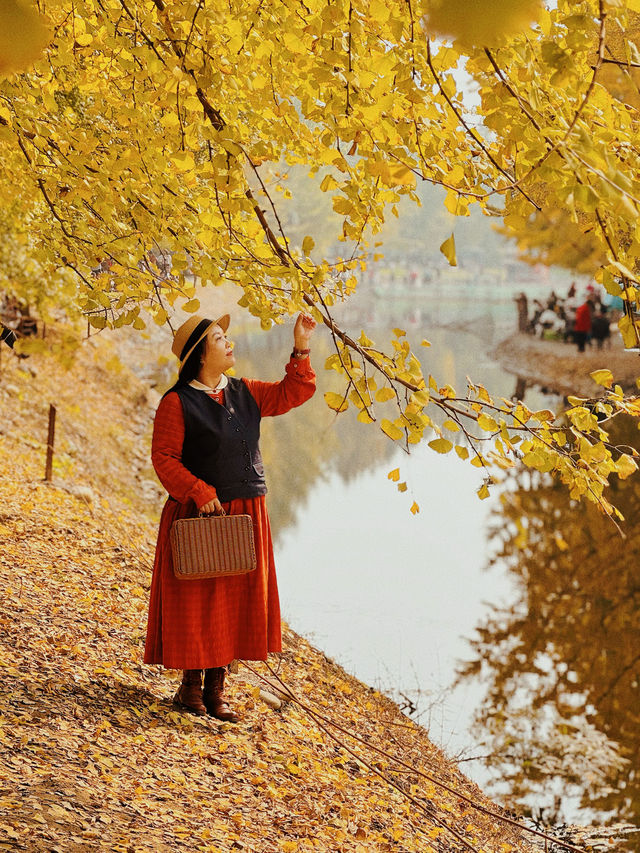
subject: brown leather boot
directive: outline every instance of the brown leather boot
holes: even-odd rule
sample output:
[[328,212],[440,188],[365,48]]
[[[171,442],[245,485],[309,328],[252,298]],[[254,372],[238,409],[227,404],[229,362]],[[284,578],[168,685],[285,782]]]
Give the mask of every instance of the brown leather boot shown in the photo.
[[207,713],[207,709],[203,703],[202,678],[202,670],[184,670],[183,675],[182,682],[174,698],[174,703],[182,708],[191,712],[199,716],[205,716]]
[[231,722],[238,722],[239,716],[234,712],[230,708],[223,698],[224,685],[226,668],[224,667],[205,669],[203,701],[209,714],[218,719]]

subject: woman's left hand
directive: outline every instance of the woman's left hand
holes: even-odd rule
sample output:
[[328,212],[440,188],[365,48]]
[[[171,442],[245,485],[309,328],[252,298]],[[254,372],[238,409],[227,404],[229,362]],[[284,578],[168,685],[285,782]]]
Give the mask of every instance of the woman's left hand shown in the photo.
[[313,331],[316,326],[316,321],[308,314],[302,313],[298,315],[294,329],[294,346],[296,350],[301,350],[308,349],[311,336]]

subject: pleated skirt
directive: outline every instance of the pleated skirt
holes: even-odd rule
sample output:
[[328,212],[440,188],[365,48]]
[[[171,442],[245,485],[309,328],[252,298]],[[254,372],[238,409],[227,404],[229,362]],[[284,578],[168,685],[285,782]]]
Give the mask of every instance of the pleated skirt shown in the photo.
[[265,496],[247,499],[237,499],[223,505],[227,514],[249,514],[253,520],[257,567],[255,571],[243,575],[195,580],[179,580],[174,576],[169,533],[175,519],[195,516],[197,512],[194,502],[183,504],[167,499],[161,517],[151,587],[144,663],[160,664],[173,669],[199,669],[223,666],[234,660],[265,660],[268,653],[281,651],[281,632],[280,609],[270,527]]

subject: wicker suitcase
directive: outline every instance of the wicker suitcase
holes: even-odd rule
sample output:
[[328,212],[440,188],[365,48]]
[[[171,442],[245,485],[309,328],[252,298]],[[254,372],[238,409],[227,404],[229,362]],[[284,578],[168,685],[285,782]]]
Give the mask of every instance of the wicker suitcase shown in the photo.
[[256,559],[252,518],[248,515],[219,515],[175,520],[170,531],[170,539],[175,577],[182,579],[198,579],[236,575],[250,572],[256,569]]

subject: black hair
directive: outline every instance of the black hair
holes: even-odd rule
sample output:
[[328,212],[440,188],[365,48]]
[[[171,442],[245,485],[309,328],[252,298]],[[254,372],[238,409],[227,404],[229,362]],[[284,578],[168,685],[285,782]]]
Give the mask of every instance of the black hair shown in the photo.
[[201,368],[206,345],[206,336],[200,340],[186,360],[182,369],[176,382],[165,394],[178,388],[187,385],[196,378]]

